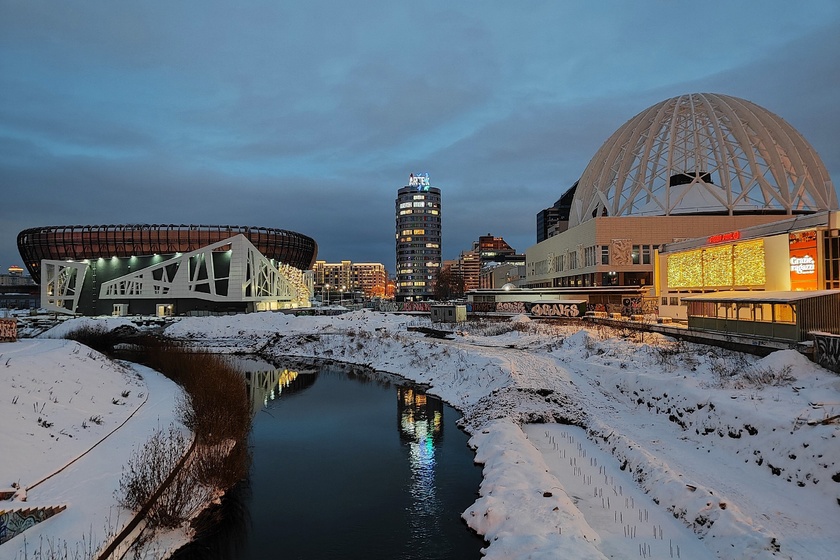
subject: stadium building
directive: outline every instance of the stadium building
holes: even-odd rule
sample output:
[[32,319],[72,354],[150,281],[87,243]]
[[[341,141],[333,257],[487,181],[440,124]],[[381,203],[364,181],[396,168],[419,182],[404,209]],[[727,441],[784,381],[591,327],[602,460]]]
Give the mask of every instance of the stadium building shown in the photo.
[[88,226],[52,226],[31,228],[20,232],[17,239],[18,249],[33,280],[40,284],[42,307],[51,311],[89,315],[156,315],[224,313],[309,307],[312,290],[311,268],[317,255],[317,243],[311,238],[299,233],[280,229],[240,226],[179,225],[92,225]]

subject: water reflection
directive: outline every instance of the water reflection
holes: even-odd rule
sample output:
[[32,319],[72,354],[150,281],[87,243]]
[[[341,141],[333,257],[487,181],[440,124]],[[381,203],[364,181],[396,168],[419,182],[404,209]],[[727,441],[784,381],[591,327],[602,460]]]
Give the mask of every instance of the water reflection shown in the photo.
[[284,368],[278,368],[266,361],[255,357],[247,356],[229,356],[228,361],[243,373],[252,406],[252,411],[254,415],[282,395],[289,395],[306,389],[316,382],[318,371],[317,367],[302,364]]
[[[254,560],[268,557],[425,560],[445,558],[478,559],[483,541],[464,525],[459,514],[473,501],[482,471],[474,465],[465,434],[455,426],[456,412],[399,376],[332,362],[287,361],[280,368],[261,360],[242,356],[230,358],[244,374],[255,414],[251,438],[254,459],[250,476],[233,498],[241,498],[243,512],[226,510],[239,520],[227,519],[204,532],[204,539],[182,551],[177,560]],[[295,527],[278,541],[278,527]],[[397,419],[396,432],[393,422],[395,392]]]
[[411,484],[409,490],[412,499],[409,520],[413,535],[421,539],[431,533],[443,509],[442,503],[437,494],[437,486],[435,481],[436,463],[436,442],[443,436],[443,402],[439,399],[428,396],[416,387],[397,387],[397,403],[398,421],[400,437],[409,447],[409,460],[411,471]]

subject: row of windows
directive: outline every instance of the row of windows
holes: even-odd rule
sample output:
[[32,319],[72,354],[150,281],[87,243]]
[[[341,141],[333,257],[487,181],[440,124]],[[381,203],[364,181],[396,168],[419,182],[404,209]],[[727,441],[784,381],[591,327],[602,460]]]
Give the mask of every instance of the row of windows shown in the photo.
[[404,237],[398,237],[400,244],[410,243],[413,241],[419,241],[419,244],[415,244],[412,246],[420,246],[418,247],[429,246],[422,243],[430,239],[439,243],[435,244],[439,246],[440,238],[438,237],[419,237],[415,239],[410,236]]
[[761,322],[770,322],[796,324],[796,308],[786,303],[732,303],[700,302],[694,301],[689,303],[688,315],[695,316]]
[[419,202],[415,201],[413,202],[403,202],[399,204],[399,209],[416,208],[439,208],[439,203],[431,202]]
[[[582,261],[578,256],[578,251],[574,251],[530,264],[531,274],[537,275],[576,269],[580,267],[589,267],[599,265],[611,265],[610,245],[594,245],[583,248]],[[641,244],[632,246],[629,262],[634,265],[650,265],[652,261],[652,256],[655,245]],[[615,259],[619,262],[623,259]]]
[[427,210],[415,210],[408,208],[410,209],[404,209],[400,210],[399,215],[420,214],[428,214],[436,216],[439,215],[439,211],[435,209]]

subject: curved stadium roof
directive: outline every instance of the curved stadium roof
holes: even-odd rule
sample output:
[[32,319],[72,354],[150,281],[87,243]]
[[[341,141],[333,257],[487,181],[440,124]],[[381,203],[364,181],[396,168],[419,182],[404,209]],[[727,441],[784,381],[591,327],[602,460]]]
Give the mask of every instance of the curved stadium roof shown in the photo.
[[33,280],[40,284],[40,263],[42,259],[67,260],[95,259],[102,257],[121,257],[190,252],[210,244],[242,233],[263,255],[302,270],[311,269],[317,255],[317,243],[311,237],[288,230],[245,226],[129,224],[125,225],[104,225],[46,226],[27,229],[19,233],[17,239],[18,249]]
[[586,168],[579,182],[572,205],[569,227],[599,216],[663,216],[679,214],[754,213],[797,214],[837,209],[837,196],[825,166],[808,142],[786,121],[754,103],[734,97],[710,93],[695,93],[667,99],[639,113],[618,129],[599,149]]

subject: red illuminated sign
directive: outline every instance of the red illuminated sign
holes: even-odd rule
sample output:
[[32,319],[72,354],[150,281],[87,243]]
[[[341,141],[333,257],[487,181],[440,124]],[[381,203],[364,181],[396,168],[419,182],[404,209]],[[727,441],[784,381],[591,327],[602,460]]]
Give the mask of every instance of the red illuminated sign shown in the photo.
[[817,234],[815,230],[789,233],[789,253],[791,288],[796,291],[809,290],[816,290],[818,286],[817,259]]
[[740,239],[741,237],[740,231],[735,231],[726,233],[711,235],[707,240],[709,244],[713,244],[731,241],[735,241]]

